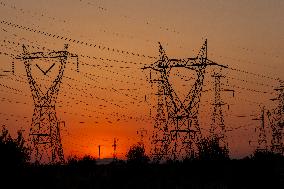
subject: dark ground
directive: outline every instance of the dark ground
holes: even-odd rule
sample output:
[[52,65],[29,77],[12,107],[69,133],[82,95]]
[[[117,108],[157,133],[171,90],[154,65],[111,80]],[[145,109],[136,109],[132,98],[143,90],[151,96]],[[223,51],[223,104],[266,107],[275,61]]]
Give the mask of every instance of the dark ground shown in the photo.
[[68,158],[66,164],[62,165],[38,165],[29,163],[28,148],[25,147],[25,142],[22,133],[18,131],[18,136],[14,139],[10,137],[7,129],[3,127],[0,133],[0,189],[13,188],[20,189],[24,188],[31,189],[104,189],[114,188],[137,189],[147,188],[160,189],[247,189],[284,189],[284,156],[265,150],[256,150],[252,155],[241,160],[231,160],[228,155],[228,150],[220,147],[217,139],[201,141],[198,156],[181,162],[176,162],[170,161],[163,164],[155,164],[149,163],[149,158],[145,153],[144,146],[139,144],[131,147],[126,156],[128,162],[119,161],[115,161],[107,165],[100,165],[96,164],[96,159],[90,156],[86,156],[82,158],[72,157]]
[[253,160],[228,160],[226,161],[192,161],[163,164],[149,164],[131,165],[121,162],[106,165],[86,164],[61,165],[37,166],[26,166],[22,168],[6,169],[1,169],[1,184],[0,188],[14,188],[61,189],[65,188],[72,189],[94,188],[98,189],[119,188],[132,188],[130,189],[141,188],[165,189],[169,188],[178,189],[188,188],[189,189],[255,189],[263,188],[272,189],[284,188],[284,160],[269,161]]

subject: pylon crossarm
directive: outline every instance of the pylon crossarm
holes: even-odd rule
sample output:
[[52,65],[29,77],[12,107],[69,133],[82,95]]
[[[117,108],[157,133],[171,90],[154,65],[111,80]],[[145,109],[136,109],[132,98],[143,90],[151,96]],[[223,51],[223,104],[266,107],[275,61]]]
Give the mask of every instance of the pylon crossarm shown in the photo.
[[50,134],[38,133],[31,133],[28,135],[40,136],[44,137],[45,136],[50,136]]
[[168,67],[167,63],[164,62],[166,61],[160,60],[157,61],[152,64],[148,66],[144,66],[143,68],[140,68],[144,70],[145,69],[151,69],[158,72],[163,72],[163,71],[165,72]]
[[63,58],[67,56],[67,54],[66,56],[67,51],[58,51],[56,52],[48,53],[40,52],[25,54],[21,55],[16,57],[16,59],[26,60],[39,59],[46,59]]
[[168,142],[168,140],[162,139],[157,139],[155,140],[152,141],[156,143],[159,142]]
[[178,133],[196,133],[197,131],[191,129],[187,129],[185,130],[171,130],[170,133],[175,133],[173,132]]
[[206,60],[205,64],[209,66],[216,66],[224,68],[228,68],[228,66],[226,65],[219,64],[211,60],[207,59]]
[[169,154],[167,153],[153,153],[150,155],[155,156],[165,156]]
[[146,66],[141,69],[152,69],[156,71],[168,70],[169,69],[182,67],[181,68],[195,69],[191,66],[199,66],[201,65],[197,63],[198,58],[188,58],[186,59],[169,59],[165,62],[164,62],[161,60],[159,60],[149,66]]
[[197,58],[189,58],[187,59],[170,59],[168,62],[168,68],[173,68],[184,67],[188,67],[196,63]]
[[160,72],[162,70],[158,69],[157,69],[151,66],[146,66],[142,68],[140,68],[144,70],[145,69],[151,69],[155,71]]

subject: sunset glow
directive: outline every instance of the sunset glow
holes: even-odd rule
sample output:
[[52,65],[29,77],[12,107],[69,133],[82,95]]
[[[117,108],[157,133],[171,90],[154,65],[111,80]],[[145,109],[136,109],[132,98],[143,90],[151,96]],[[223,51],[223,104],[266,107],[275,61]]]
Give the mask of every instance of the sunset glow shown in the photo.
[[[254,1],[248,0],[239,1],[235,0],[226,1],[184,0],[173,1],[165,0],[148,1],[144,0],[58,0],[0,0],[0,45],[0,62],[0,121],[15,135],[18,130],[23,129],[26,138],[28,137],[34,111],[34,104],[23,61],[15,58],[23,54],[23,44],[29,52],[42,52],[62,51],[65,43],[69,45],[68,52],[79,57],[68,57],[56,104],[57,119],[66,124],[61,124],[61,135],[65,158],[71,155],[82,157],[87,154],[99,158],[98,146],[101,145],[101,158],[113,158],[113,140],[117,138],[117,158],[124,159],[129,147],[141,141],[139,129],[147,130],[143,138],[147,154],[150,154],[153,129],[157,110],[157,85],[150,82],[150,70],[142,70],[144,66],[149,66],[159,59],[159,41],[164,48],[168,57],[180,59],[196,57],[205,40],[208,39],[208,59],[228,67],[221,70],[226,77],[222,79],[222,88],[228,91],[220,93],[224,103],[223,110],[227,137],[231,157],[238,158],[248,155],[256,148],[258,134],[255,129],[262,123],[252,119],[259,118],[263,105],[267,111],[277,107],[277,102],[270,100],[277,97],[277,93],[274,89],[280,85],[279,80],[283,80],[284,18],[284,1],[278,0],[267,1],[263,0]],[[201,131],[204,136],[208,136],[211,123],[214,96],[212,75],[217,68],[209,65],[206,69],[204,84],[200,102],[199,118]],[[33,60],[31,70],[42,91],[46,91],[60,70],[59,60],[43,61]],[[197,76],[193,70],[179,68],[172,68],[169,79],[178,97],[183,100],[190,90]],[[272,131],[265,116],[267,139],[270,145]],[[152,70],[152,79],[157,77]],[[14,62],[14,75],[11,71]],[[43,70],[47,70],[51,68],[45,75]]]

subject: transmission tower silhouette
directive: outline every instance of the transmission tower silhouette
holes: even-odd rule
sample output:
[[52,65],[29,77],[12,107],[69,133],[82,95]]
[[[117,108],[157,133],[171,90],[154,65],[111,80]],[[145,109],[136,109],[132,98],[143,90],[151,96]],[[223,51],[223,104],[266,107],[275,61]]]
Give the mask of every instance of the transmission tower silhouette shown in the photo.
[[[34,111],[29,135],[29,139],[31,147],[30,155],[34,159],[36,163],[43,163],[44,159],[42,158],[47,158],[49,163],[64,163],[64,156],[60,133],[60,122],[57,117],[55,107],[60,86],[63,76],[68,56],[75,57],[67,51],[69,45],[64,45],[64,50],[55,52],[55,51],[48,53],[41,52],[29,53],[23,44],[23,54],[16,58],[24,61],[25,68],[29,85],[31,90],[34,103]],[[37,60],[43,60],[55,59],[54,60],[58,59],[60,63],[59,72],[57,76],[53,81],[53,82],[46,92],[47,93],[43,93],[39,85],[34,78],[32,74],[32,61]],[[46,71],[42,70],[36,63],[36,67],[42,71],[44,75],[47,75],[55,64],[54,62]],[[78,61],[77,66],[78,68]]]
[[213,138],[218,139],[220,146],[226,149],[228,149],[228,142],[226,138],[226,131],[223,112],[222,106],[226,105],[225,104],[222,99],[221,96],[221,92],[223,91],[227,91],[233,92],[233,97],[234,95],[234,90],[226,89],[221,88],[221,78],[225,78],[226,76],[221,74],[220,72],[213,72],[215,73],[211,76],[214,78],[214,97],[213,106],[212,121],[210,131],[210,138]]
[[280,86],[274,89],[278,94],[279,95],[275,98],[270,100],[274,101],[278,101],[278,107],[271,111],[273,112],[268,111],[267,113],[269,120],[270,125],[272,129],[271,152],[278,153],[284,155],[284,147],[283,140],[284,118],[284,82],[282,81],[278,81],[280,82]]
[[[193,58],[179,59],[169,59],[166,54],[161,44],[159,44],[159,60],[147,67],[142,68],[145,69],[152,69],[157,73],[158,77],[157,79],[152,79],[150,74],[150,82],[158,85],[158,91],[157,93],[158,101],[153,134],[151,155],[154,161],[158,161],[171,159],[175,160],[179,158],[184,158],[194,156],[197,148],[196,145],[201,140],[201,132],[199,127],[198,116],[199,105],[205,74],[205,68],[208,66],[218,66],[225,67],[227,66],[220,65],[212,61],[207,59],[207,40],[206,40],[197,56]],[[191,89],[184,100],[182,102],[177,95],[169,81],[170,72],[172,68],[183,68],[192,70],[196,72],[197,76],[196,80]]]
[[113,160],[116,161],[117,159],[117,143],[118,139],[116,138],[114,138],[113,145],[112,144],[113,150]]
[[258,151],[267,151],[268,148],[267,143],[266,133],[265,126],[265,107],[262,107],[260,116],[257,118],[251,119],[253,120],[260,121],[260,124],[258,128],[257,126],[256,133],[258,129],[258,139],[257,141],[258,145],[256,149]]
[[147,134],[147,130],[143,128],[141,128],[137,130],[137,134],[139,137],[140,138],[139,143],[140,145],[144,146],[144,138]]

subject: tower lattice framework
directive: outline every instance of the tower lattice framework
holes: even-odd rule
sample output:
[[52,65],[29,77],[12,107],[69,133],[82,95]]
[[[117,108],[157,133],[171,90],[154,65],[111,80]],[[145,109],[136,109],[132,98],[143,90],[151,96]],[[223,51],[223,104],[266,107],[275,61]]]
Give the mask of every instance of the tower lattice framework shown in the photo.
[[221,72],[213,72],[215,73],[211,76],[214,78],[214,95],[213,106],[212,121],[210,131],[210,137],[213,138],[217,138],[221,147],[228,149],[228,142],[226,136],[225,120],[224,119],[223,108],[222,108],[225,104],[221,96],[221,92],[225,91],[229,92],[233,92],[233,97],[234,95],[234,90],[226,89],[222,88],[221,79],[226,77],[226,76],[221,74]]
[[[216,65],[225,67],[207,59],[207,40],[206,40],[197,56],[193,58],[181,59],[169,59],[161,45],[159,51],[160,53],[159,60],[150,66],[143,69],[149,68],[155,71],[158,75],[158,79],[149,79],[153,82],[157,84],[158,90],[157,94],[158,101],[153,134],[152,145],[152,151],[151,153],[154,161],[168,160],[170,159],[175,160],[179,158],[185,158],[194,156],[197,151],[197,145],[201,138],[201,133],[198,120],[199,105],[205,74],[206,67],[210,65]],[[174,68],[186,68],[195,71],[197,78],[191,89],[184,100],[182,101],[177,95],[169,81],[170,70]]]
[[278,153],[284,155],[284,146],[283,139],[284,131],[283,133],[284,127],[284,82],[282,81],[280,81],[280,86],[274,90],[278,93],[278,97],[270,100],[277,101],[278,101],[278,106],[270,112],[270,111],[267,112],[269,120],[270,125],[272,129],[271,152]]
[[[63,76],[66,64],[67,58],[69,54],[67,50],[69,45],[65,45],[64,50],[55,52],[46,53],[42,52],[30,53],[27,50],[25,46],[23,46],[23,54],[18,58],[24,61],[25,68],[33,99],[34,103],[34,111],[29,136],[31,148],[31,156],[35,161],[37,163],[42,163],[44,158],[45,157],[49,163],[64,163],[64,156],[60,133],[60,123],[58,119],[56,114],[56,110],[55,106]],[[31,71],[32,61],[40,60],[41,59],[58,59],[60,63],[59,73],[53,81],[52,84],[44,94],[40,88],[40,85],[36,82],[33,76]],[[54,65],[54,64],[46,71],[42,71],[46,75]]]
[[258,151],[267,151],[267,139],[265,125],[265,107],[262,107],[260,116],[259,118],[255,118],[252,120],[256,120],[260,121],[260,124],[258,128],[258,139],[257,141],[258,145],[256,149]]

